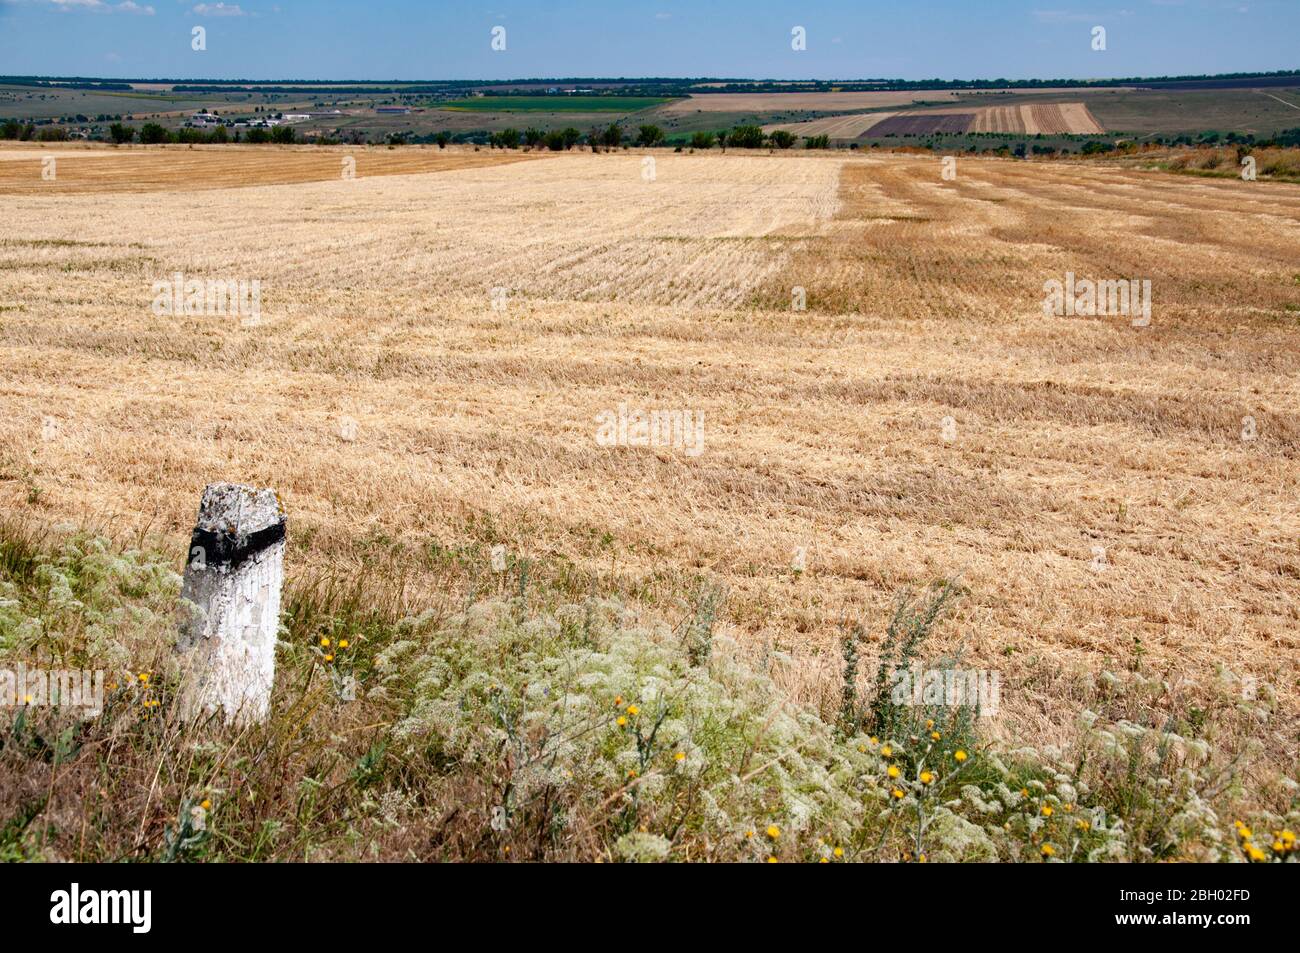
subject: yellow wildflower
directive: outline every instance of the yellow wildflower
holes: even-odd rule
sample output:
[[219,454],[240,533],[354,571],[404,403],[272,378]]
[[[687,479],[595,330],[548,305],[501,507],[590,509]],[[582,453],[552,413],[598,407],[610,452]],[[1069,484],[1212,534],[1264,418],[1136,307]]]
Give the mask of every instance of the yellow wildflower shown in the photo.
[[780,835],[779,827],[775,825],[770,825],[766,830],[767,836],[772,839],[777,839]]
[[968,756],[965,751],[958,749],[954,754],[954,759],[959,762],[963,762],[967,760]]

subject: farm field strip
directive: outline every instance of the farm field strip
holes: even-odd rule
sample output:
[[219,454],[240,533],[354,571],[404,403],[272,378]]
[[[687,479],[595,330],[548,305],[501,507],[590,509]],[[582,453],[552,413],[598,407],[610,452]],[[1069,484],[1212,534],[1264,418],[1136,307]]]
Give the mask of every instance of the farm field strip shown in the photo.
[[[998,90],[959,90],[777,92],[749,93],[713,93],[693,94],[686,98],[677,100],[662,108],[666,113],[723,112],[741,113],[750,112],[779,112],[791,110],[838,111],[911,106],[918,103],[952,102],[960,105],[963,112],[983,108],[979,100]],[[1078,89],[1051,87],[1014,90],[1015,95],[1077,95]],[[1108,88],[1107,92],[1128,88]]]
[[1097,134],[1104,131],[1083,102],[1054,104],[1026,104],[1007,106],[990,106],[964,110],[947,108],[857,114],[764,126],[765,131],[783,129],[799,135],[829,135],[833,138],[850,139],[869,134],[874,137],[976,132],[1023,134]]
[[588,96],[547,95],[543,96],[484,96],[434,103],[431,108],[442,110],[465,112],[563,112],[586,113],[600,112],[629,113],[641,111],[674,102],[672,97]]
[[899,113],[872,127],[871,132],[876,136],[926,135],[943,132],[950,133],[959,133],[966,132],[974,122],[975,113],[961,113],[937,112],[916,113]]
[[664,106],[661,111],[666,113],[721,112],[777,112],[787,110],[818,110],[833,111],[907,106],[919,100],[935,102],[956,100],[956,94],[947,91],[893,92],[873,92],[715,93],[692,95]]
[[799,122],[771,124],[763,126],[764,132],[769,133],[778,130],[786,130],[801,136],[827,135],[833,138],[856,138],[884,120],[897,114],[893,112],[880,112],[831,117]]

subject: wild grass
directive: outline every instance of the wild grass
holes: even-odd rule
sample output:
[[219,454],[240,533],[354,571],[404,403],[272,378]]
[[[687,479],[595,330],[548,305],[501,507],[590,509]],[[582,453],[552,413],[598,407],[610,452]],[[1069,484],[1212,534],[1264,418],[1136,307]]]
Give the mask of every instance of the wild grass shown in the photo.
[[[598,595],[571,603],[559,592],[533,591],[530,574],[451,609],[406,604],[401,581],[384,569],[362,580],[292,582],[281,629],[272,712],[266,724],[235,730],[215,719],[185,723],[172,708],[176,674],[172,617],[179,581],[161,556],[78,534],[29,551],[36,568],[0,563],[0,666],[99,667],[111,670],[105,706],[96,718],[42,707],[6,707],[0,717],[0,856],[10,860],[152,861],[395,860],[520,861],[1054,861],[1239,859],[1254,843],[1227,826],[1234,787],[1253,766],[1248,752],[1224,760],[1206,738],[1220,716],[1269,720],[1266,700],[1159,726],[1107,717],[1144,684],[1141,679],[1109,677],[1068,751],[1004,750],[976,731],[976,714],[925,708],[910,722],[901,711],[862,710],[874,727],[834,723],[787,698],[737,642],[716,632],[697,651],[718,607],[715,592],[696,596],[694,610],[677,626],[638,623],[627,606]],[[928,658],[926,644],[957,589],[945,583],[918,602],[901,596],[878,665]],[[1268,860],[1292,860],[1299,810],[1294,785],[1281,780],[1277,808],[1236,819],[1259,833]],[[19,550],[31,542],[10,529],[5,544]]]
[[1256,176],[1260,179],[1295,183],[1300,182],[1300,148],[1204,147],[1202,148],[1176,150],[1166,155],[1143,158],[1139,164],[1168,171],[1224,178],[1240,178],[1243,171],[1242,160],[1248,156],[1254,156]]

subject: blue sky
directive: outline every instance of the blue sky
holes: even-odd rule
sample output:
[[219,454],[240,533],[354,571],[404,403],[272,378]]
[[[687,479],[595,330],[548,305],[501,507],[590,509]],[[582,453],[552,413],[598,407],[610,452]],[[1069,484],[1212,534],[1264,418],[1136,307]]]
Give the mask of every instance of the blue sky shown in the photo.
[[[735,76],[765,78],[1076,78],[1290,69],[1300,68],[1300,0],[975,0],[688,0],[484,0],[470,3],[435,0],[219,0],[0,0],[0,74],[279,79],[475,79],[547,76]],[[1099,24],[1107,30],[1105,52],[1091,50],[1091,29]],[[207,50],[191,50],[191,29],[198,24],[206,29]],[[791,27],[806,28],[807,50],[791,50]],[[492,27],[505,27],[506,50],[490,49]]]

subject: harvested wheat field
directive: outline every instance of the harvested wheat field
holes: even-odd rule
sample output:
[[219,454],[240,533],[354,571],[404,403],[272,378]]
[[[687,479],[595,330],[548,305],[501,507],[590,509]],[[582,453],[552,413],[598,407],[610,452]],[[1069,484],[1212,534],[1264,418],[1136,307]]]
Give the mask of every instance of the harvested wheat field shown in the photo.
[[[720,626],[771,667],[788,693],[830,711],[838,704],[842,624],[860,618],[874,635],[897,590],[957,576],[964,593],[942,647],[1002,676],[1002,707],[992,734],[1039,745],[1064,739],[1102,670],[1141,670],[1177,697],[1197,699],[1224,666],[1277,696],[1283,720],[1258,738],[1275,766],[1294,756],[1300,667],[1300,422],[1300,186],[1184,178],[1099,165],[963,159],[949,182],[936,159],[901,156],[658,154],[652,180],[638,155],[565,154],[506,164],[476,154],[366,153],[352,182],[304,171],[338,156],[291,151],[283,174],[219,149],[179,153],[166,175],[140,150],[60,164],[58,188],[19,187],[12,175],[28,160],[0,163],[8,196],[0,258],[0,495],[5,511],[47,525],[82,524],[155,534],[182,558],[203,484],[224,479],[278,488],[290,514],[289,574],[359,574],[381,557],[403,566],[406,597],[455,599],[402,552],[496,542],[584,585],[595,579],[650,616],[677,617],[681,599],[703,579],[727,590]],[[1150,324],[1119,317],[1044,316],[1044,282],[1067,276],[1151,280]],[[260,281],[261,320],[154,313],[154,285],[175,275]],[[703,412],[702,451],[599,444],[597,415],[620,408]]]
[[779,130],[785,130],[800,136],[810,136],[827,135],[834,139],[851,139],[859,137],[869,131],[872,127],[897,114],[893,112],[875,112],[837,116],[799,122],[765,125],[762,130],[767,133]]
[[[326,147],[292,148],[245,145],[238,149],[208,146],[130,147],[114,149],[70,149],[61,144],[44,150],[30,147],[0,147],[0,194],[136,192],[219,189],[248,186],[338,180],[348,176],[380,176],[435,172],[520,161],[525,157],[494,153],[414,147],[397,150],[380,147]],[[52,179],[41,175],[46,161],[54,159]]]

